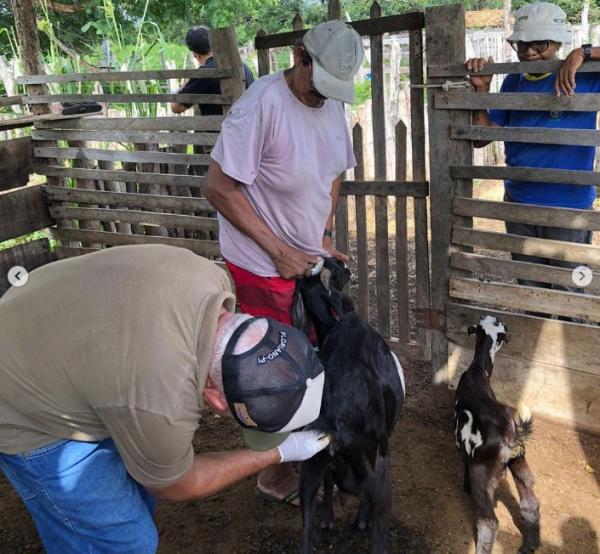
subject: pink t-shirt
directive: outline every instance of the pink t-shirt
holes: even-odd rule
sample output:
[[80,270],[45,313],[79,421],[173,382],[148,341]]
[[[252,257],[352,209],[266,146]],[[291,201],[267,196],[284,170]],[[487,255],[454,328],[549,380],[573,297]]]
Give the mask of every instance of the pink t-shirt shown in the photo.
[[[310,108],[294,97],[281,72],[259,78],[232,107],[223,124],[220,135],[211,155],[220,165],[224,173],[241,183],[241,189],[254,209],[276,235],[289,245],[312,255],[323,255],[322,244],[323,231],[332,206],[331,197],[331,184],[342,172],[356,165],[341,101],[327,100],[321,108]],[[219,214],[221,249],[224,257],[232,263],[260,276],[278,276],[277,271],[269,255],[251,239],[239,231]]]

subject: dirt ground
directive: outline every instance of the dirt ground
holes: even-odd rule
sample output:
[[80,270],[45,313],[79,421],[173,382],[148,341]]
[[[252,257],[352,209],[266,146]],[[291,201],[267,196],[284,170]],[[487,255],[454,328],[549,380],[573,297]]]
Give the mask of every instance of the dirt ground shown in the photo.
[[[462,470],[453,437],[451,402],[436,402],[427,377],[431,371],[425,364],[405,364],[408,393],[404,414],[394,433],[392,444],[393,512],[391,539],[393,553],[414,554],[437,553],[446,554],[474,554],[472,510],[469,497],[462,492]],[[528,457],[537,479],[536,491],[541,502],[543,554],[600,554],[600,438],[579,434],[538,418],[534,435],[528,446]],[[301,518],[299,508],[268,505],[254,497],[254,479],[247,479],[228,490],[206,500],[177,504],[159,503],[156,517],[161,539],[160,553],[265,554],[286,554],[300,551]],[[43,552],[32,522],[18,498],[0,475],[0,554]],[[316,553],[355,553],[368,551],[368,541],[363,537],[354,535],[350,529],[357,503],[351,498],[343,507],[336,501],[336,528],[327,536],[321,537]],[[508,479],[499,492],[496,512],[500,520],[500,530],[495,553],[515,553],[520,543],[519,527],[521,523],[514,485]],[[196,436],[196,450],[230,449],[242,444],[232,422],[207,414]]]

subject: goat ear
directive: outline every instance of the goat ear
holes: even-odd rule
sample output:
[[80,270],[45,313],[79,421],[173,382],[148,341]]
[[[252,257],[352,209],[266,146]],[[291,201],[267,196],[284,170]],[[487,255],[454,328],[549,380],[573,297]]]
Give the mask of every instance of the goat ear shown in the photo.
[[476,334],[477,330],[477,327],[475,326],[469,326],[467,331],[468,335],[471,335]]
[[320,280],[323,286],[329,291],[330,291],[331,279],[331,273],[332,273],[330,269],[324,267],[321,271],[320,274]]

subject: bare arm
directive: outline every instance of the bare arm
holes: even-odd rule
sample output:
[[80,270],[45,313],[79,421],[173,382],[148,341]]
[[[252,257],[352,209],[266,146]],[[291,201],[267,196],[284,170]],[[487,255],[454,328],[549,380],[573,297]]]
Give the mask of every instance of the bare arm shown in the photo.
[[239,183],[223,172],[220,165],[211,159],[206,185],[203,190],[206,197],[217,211],[239,230],[257,243],[271,258],[277,270],[282,277],[288,279],[301,277],[317,262],[317,258],[287,245],[273,233],[262,218],[258,215],[240,189]]
[[[490,85],[494,75],[470,75],[471,84],[476,93],[488,93],[490,89]],[[489,117],[487,110],[474,110],[472,116],[472,124],[479,126],[493,127],[498,126]],[[489,63],[493,63],[493,60],[490,56],[487,60],[482,58],[476,58],[468,59],[465,63],[465,68],[469,71],[478,72]],[[484,147],[492,141],[473,141],[474,148],[479,148]]]
[[277,449],[262,452],[245,449],[226,452],[220,452],[199,454],[194,457],[193,466],[182,478],[172,484],[162,488],[149,488],[150,492],[159,499],[174,501],[181,501],[205,497],[215,493],[246,477],[257,473],[269,465],[280,463],[281,457]]
[[[332,208],[325,227],[325,230],[332,231],[335,214],[342,180],[341,175],[333,181],[331,189]],[[332,238],[324,235],[323,238],[323,249],[328,252],[331,256],[345,262],[349,260],[348,256],[337,251],[334,247]]]
[[[562,94],[568,96],[575,94],[576,82],[576,72],[584,62],[584,52],[582,47],[573,50],[567,57],[562,64],[558,72],[555,84],[555,90],[558,97]],[[590,61],[595,61],[600,60],[600,47],[592,47]]]
[[173,113],[178,114],[185,112],[188,108],[188,106],[175,102],[171,102],[170,106]]

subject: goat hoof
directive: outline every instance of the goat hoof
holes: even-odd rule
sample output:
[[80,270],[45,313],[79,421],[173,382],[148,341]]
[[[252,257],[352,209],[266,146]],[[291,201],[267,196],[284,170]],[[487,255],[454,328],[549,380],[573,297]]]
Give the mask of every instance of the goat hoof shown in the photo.
[[326,531],[331,531],[333,528],[333,522],[331,521],[322,521],[320,525],[321,530]]
[[353,524],[352,529],[353,533],[358,534],[364,534],[368,527],[367,522],[363,521],[357,521]]

